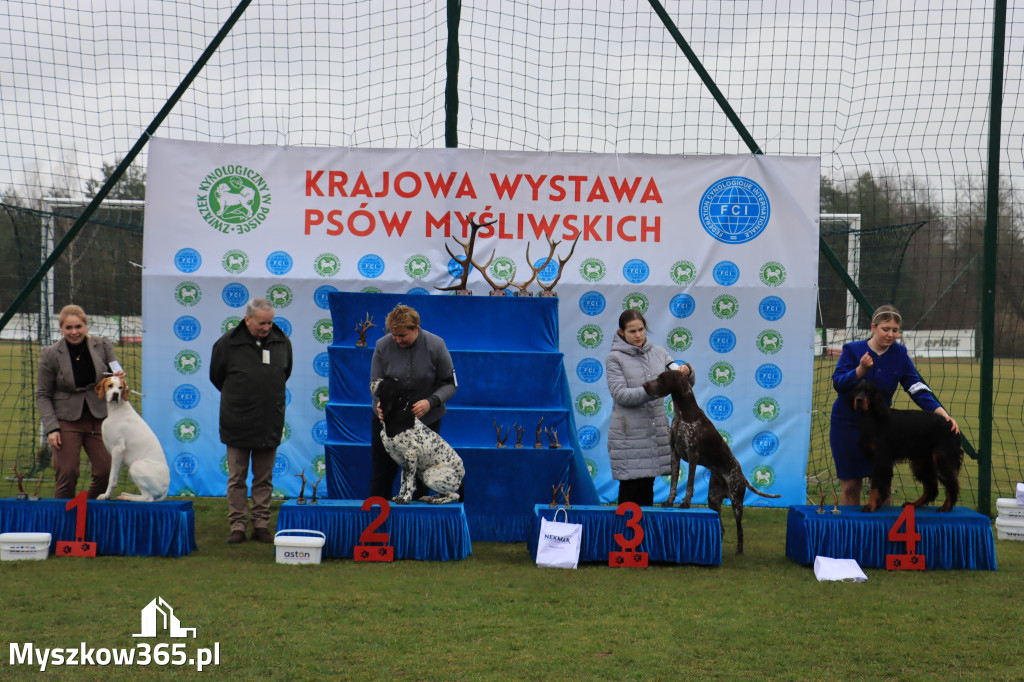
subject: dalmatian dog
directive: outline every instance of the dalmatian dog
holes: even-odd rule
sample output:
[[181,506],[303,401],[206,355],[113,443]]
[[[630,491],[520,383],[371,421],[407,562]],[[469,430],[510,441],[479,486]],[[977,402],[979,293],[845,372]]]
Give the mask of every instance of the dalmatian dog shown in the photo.
[[370,391],[379,400],[383,421],[381,436],[385,448],[394,461],[400,465],[402,474],[399,493],[391,501],[400,504],[407,504],[411,502],[417,477],[427,487],[440,494],[421,497],[419,501],[435,504],[458,502],[460,498],[458,493],[465,471],[463,462],[454,449],[438,434],[413,415],[409,399],[402,391],[398,381],[394,378],[386,377],[371,381]]

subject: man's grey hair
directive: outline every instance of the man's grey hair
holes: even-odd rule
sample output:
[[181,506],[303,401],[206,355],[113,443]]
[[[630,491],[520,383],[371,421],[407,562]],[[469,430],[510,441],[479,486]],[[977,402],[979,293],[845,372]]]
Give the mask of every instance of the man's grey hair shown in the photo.
[[258,297],[250,300],[246,307],[246,316],[252,316],[256,310],[269,311],[273,312],[274,308],[270,302],[265,298]]

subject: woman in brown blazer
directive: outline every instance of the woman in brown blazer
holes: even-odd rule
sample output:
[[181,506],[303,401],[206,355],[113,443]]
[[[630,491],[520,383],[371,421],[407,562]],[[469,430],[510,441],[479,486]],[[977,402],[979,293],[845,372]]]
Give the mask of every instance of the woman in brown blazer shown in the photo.
[[67,305],[59,313],[59,322],[62,339],[40,351],[36,396],[37,406],[47,439],[53,450],[53,464],[55,471],[55,498],[73,498],[76,494],[80,465],[80,452],[84,448],[92,466],[92,477],[87,496],[93,500],[106,490],[112,460],[102,441],[101,424],[107,413],[106,402],[92,389],[104,374],[112,372],[111,362],[119,375],[124,373],[116,362],[113,346],[109,339],[88,335],[88,318],[82,308],[76,305]]

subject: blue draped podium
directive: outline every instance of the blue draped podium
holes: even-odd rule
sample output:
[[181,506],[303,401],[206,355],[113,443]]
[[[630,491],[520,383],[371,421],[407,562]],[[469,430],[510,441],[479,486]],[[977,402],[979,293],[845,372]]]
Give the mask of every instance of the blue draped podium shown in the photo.
[[[816,556],[855,559],[861,567],[885,568],[887,555],[903,555],[907,553],[906,543],[888,541],[888,534],[902,511],[902,506],[889,506],[870,513],[862,512],[858,506],[840,506],[840,514],[830,514],[831,506],[826,505],[824,513],[819,514],[815,506],[790,506],[787,523],[786,555],[801,564],[812,564]],[[984,515],[962,507],[955,507],[950,513],[940,513],[931,507],[915,510],[915,526],[922,539],[916,544],[915,553],[924,556],[926,569],[996,570],[996,559],[991,520]]]
[[[461,503],[436,505],[415,502],[408,505],[391,504],[387,520],[373,532],[390,534],[388,544],[393,547],[394,558],[439,561],[462,559],[471,554],[471,539],[465,511]],[[294,500],[285,501],[280,508],[277,520],[277,530],[299,529],[321,531],[326,537],[322,553],[324,557],[351,558],[362,533],[380,514],[380,507],[374,506],[367,511],[361,510],[363,500],[342,500],[320,499],[316,505],[308,504],[300,505]]]
[[[197,546],[195,539],[195,519],[192,501],[135,502],[108,500],[89,500],[86,506],[85,542],[96,542],[96,555],[161,556],[177,557],[190,554]],[[58,541],[75,541],[78,508],[66,509],[67,499],[42,499],[35,501],[21,501],[14,499],[0,499],[0,532],[46,532],[52,535],[50,554],[54,553]]]
[[[649,561],[685,564],[720,565],[722,558],[722,532],[718,513],[706,508],[680,509],[676,508],[642,507],[639,524],[645,535],[635,551],[647,552]],[[634,531],[625,526],[632,514],[618,515],[614,506],[574,505],[566,510],[567,518],[559,512],[558,521],[583,524],[580,562],[608,562],[610,552],[623,549],[615,541],[615,534],[622,534],[628,541],[634,537]],[[531,557],[535,560],[541,519],[553,520],[557,509],[544,505],[536,505],[534,518],[528,542]]]
[[[383,319],[398,302],[414,306],[421,316],[423,328],[443,337],[453,359],[459,386],[442,421],[441,434],[457,451],[465,463],[465,510],[474,541],[523,542],[529,537],[534,504],[550,502],[553,487],[566,483],[574,504],[596,504],[600,501],[580,449],[562,353],[558,349],[557,298],[527,298],[452,296],[414,296],[376,293],[336,292],[328,296],[336,336],[329,348],[329,401],[326,407],[327,437],[325,452],[327,498],[362,500],[368,495],[371,464],[369,374],[374,345],[383,333]],[[356,348],[356,326],[370,314],[377,326],[369,329],[366,348]],[[548,434],[542,434],[542,448],[534,448],[540,426],[556,431],[560,447],[551,448]],[[506,448],[498,448],[495,423],[506,435]],[[524,429],[522,448],[516,449],[515,423]]]

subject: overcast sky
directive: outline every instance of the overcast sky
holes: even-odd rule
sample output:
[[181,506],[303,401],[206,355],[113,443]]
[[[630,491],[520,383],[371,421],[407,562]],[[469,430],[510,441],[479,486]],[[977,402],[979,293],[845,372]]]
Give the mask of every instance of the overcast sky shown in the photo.
[[[975,2],[797,2],[665,2],[678,26],[763,150],[768,154],[821,156],[822,173],[837,178],[865,172],[926,175],[931,186],[944,189],[984,170],[986,164],[992,12]],[[608,0],[580,3],[581,9],[552,8],[547,1],[465,0],[461,30],[459,146],[490,149],[622,153],[697,154],[743,153],[747,150],[646,1]],[[397,147],[444,147],[445,2],[332,2],[255,2],[157,135],[166,137],[232,143]],[[80,192],[84,180],[130,149],[234,8],[234,2],[3,0],[0,18],[0,186],[33,195],[33,185],[68,186]],[[1024,30],[1011,7],[1007,30],[1002,156],[1004,175],[1022,182],[1022,117],[1019,113]]]

